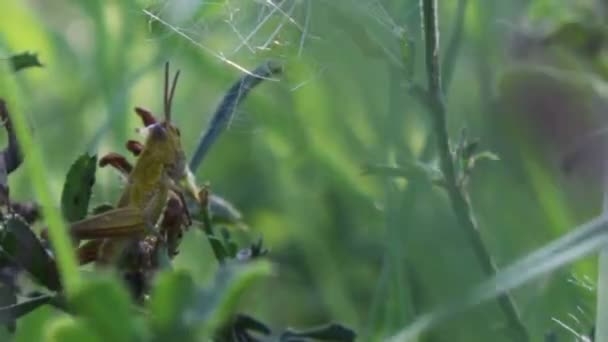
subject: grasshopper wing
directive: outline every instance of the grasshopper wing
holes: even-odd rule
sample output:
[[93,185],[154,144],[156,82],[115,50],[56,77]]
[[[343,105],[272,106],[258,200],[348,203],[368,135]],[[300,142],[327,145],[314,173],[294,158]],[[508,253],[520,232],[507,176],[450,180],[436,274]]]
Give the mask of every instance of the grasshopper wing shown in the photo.
[[110,210],[97,215],[90,216],[80,221],[72,223],[70,230],[73,237],[80,240],[93,239],[136,236],[145,232],[145,224],[143,214],[140,209],[133,207],[123,207]]

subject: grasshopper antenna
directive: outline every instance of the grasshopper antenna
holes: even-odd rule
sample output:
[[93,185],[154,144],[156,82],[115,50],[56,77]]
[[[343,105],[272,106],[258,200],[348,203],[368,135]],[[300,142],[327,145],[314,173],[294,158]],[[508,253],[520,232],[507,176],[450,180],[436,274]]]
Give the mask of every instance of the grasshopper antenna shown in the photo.
[[164,108],[165,118],[166,122],[170,122],[171,118],[171,111],[172,103],[177,83],[180,74],[180,70],[177,71],[173,79],[170,90],[169,89],[169,62],[166,62],[165,67],[165,71],[164,94]]

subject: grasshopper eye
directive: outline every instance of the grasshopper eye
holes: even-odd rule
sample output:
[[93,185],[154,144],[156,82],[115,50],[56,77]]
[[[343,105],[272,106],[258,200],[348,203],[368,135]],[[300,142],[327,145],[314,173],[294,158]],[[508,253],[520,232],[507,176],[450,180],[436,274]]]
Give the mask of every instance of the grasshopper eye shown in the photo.
[[161,124],[153,124],[155,125],[148,126],[148,131],[149,129],[148,135],[153,137],[157,139],[162,139],[166,138],[167,134],[167,129]]

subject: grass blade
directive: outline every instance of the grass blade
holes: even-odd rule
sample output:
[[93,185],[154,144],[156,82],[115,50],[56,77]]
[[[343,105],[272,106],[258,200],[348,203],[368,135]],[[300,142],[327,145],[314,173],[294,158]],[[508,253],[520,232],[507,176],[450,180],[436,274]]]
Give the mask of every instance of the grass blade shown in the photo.
[[64,286],[69,295],[80,283],[80,277],[72,243],[67,233],[60,213],[57,209],[48,187],[48,177],[46,170],[39,143],[36,143],[31,133],[20,101],[21,97],[12,72],[8,72],[5,68],[0,68],[0,77],[0,82],[9,107],[12,111],[12,121],[16,134],[25,157],[25,164],[33,188],[42,207],[43,215],[49,229],[49,233]]
[[389,340],[391,341],[408,341],[441,322],[472,307],[497,297],[506,292],[516,288],[542,275],[573,262],[600,249],[608,244],[608,216],[604,215],[577,227],[571,232],[555,241],[520,259],[511,265],[505,268],[467,294],[447,305],[421,317]]
[[269,61],[258,67],[250,74],[246,74],[231,86],[217,108],[211,119],[207,129],[200,139],[189,165],[192,172],[196,172],[210,148],[230,122],[236,109],[246,98],[251,90],[267,78],[280,73],[282,69],[281,65],[275,62]]

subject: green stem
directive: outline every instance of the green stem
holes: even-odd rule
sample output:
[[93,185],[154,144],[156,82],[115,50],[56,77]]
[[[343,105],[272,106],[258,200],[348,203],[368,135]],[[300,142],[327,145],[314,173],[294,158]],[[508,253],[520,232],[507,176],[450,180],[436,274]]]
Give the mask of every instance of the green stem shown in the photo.
[[[597,300],[595,330],[595,341],[602,342],[608,342],[608,246],[599,251],[598,266],[597,296]],[[604,162],[604,185],[603,204],[602,211],[604,215],[608,214],[608,162]]]
[[[483,241],[466,194],[460,186],[458,181],[450,148],[445,105],[443,99],[439,58],[439,36],[437,6],[437,0],[421,0],[424,39],[425,43],[425,58],[428,81],[428,96],[439,153],[441,170],[445,178],[445,186],[454,212],[460,226],[464,230],[484,273],[488,277],[494,276],[497,272],[497,268]],[[509,292],[498,297],[498,304],[506,317],[509,325],[518,336],[518,341],[525,341],[529,340],[528,334],[520,318],[515,304]]]
[[32,186],[42,207],[43,215],[47,224],[51,243],[54,251],[64,288],[68,295],[78,287],[81,281],[72,243],[68,235],[61,215],[57,209],[48,187],[48,176],[40,148],[40,143],[35,142],[29,130],[27,121],[19,100],[23,98],[19,94],[19,90],[13,77],[13,72],[5,68],[0,68],[0,74],[11,75],[3,79],[5,87],[2,96],[5,96],[11,115],[11,119],[20,145],[25,156],[24,163],[28,172]]
[[452,35],[446,49],[442,66],[443,71],[442,74],[443,79],[442,86],[446,92],[453,77],[455,66],[462,40],[464,29],[464,25],[467,5],[469,1],[467,0],[458,0],[458,3],[456,13],[456,20],[451,31],[452,31]]
[[226,254],[223,246],[219,239],[215,235],[213,228],[209,211],[208,204],[202,206],[203,229],[207,237],[215,257],[220,265],[224,264]]

